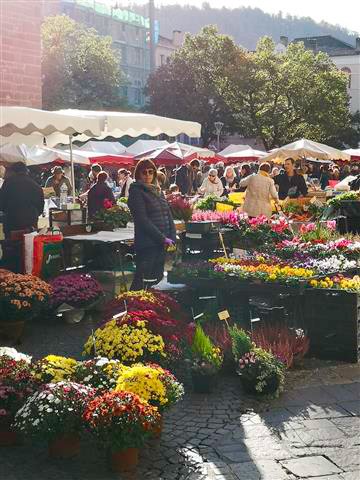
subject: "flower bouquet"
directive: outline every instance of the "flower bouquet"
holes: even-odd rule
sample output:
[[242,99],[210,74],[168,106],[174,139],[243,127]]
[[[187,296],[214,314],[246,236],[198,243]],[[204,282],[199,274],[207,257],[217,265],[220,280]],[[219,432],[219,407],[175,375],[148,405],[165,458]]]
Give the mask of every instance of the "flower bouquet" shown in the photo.
[[74,381],[86,385],[96,388],[99,391],[104,391],[111,390],[115,388],[118,376],[121,370],[125,368],[118,360],[112,360],[102,357],[98,357],[96,358],[77,363],[73,376]]
[[104,223],[108,226],[113,229],[120,228],[125,228],[128,222],[132,221],[132,217],[129,209],[126,203],[118,202],[115,206],[109,199],[105,199],[103,204],[104,208],[98,211],[93,217],[93,221]]
[[52,292],[51,286],[37,277],[30,275],[15,274],[2,270],[0,274],[0,332],[3,336],[18,340],[21,336],[25,321],[38,315],[47,303]]
[[144,443],[151,433],[159,419],[159,414],[156,408],[149,405],[138,396],[130,392],[108,392],[100,396],[98,396],[89,403],[83,415],[84,422],[91,434],[106,448],[111,451],[111,460],[113,469],[117,471],[124,471],[134,469],[138,462],[138,450]]
[[180,196],[176,196],[171,198],[168,198],[168,202],[174,219],[176,220],[180,220],[186,223],[190,221],[192,216],[193,208],[192,203]]
[[78,453],[80,445],[79,433],[83,427],[83,421],[82,416],[88,403],[95,395],[95,390],[86,386],[71,382],[61,382],[54,384],[47,384],[41,390],[34,393],[17,413],[15,419],[15,426],[18,431],[41,439],[46,438],[49,442],[49,452],[51,456],[66,457],[72,456]]
[[238,364],[239,368],[238,372],[242,385],[247,392],[253,394],[267,394],[276,395],[282,390],[285,378],[285,364],[271,353],[266,351],[261,348],[255,348],[241,357]]
[[93,353],[95,348],[95,353],[110,359],[116,358],[125,364],[145,360],[154,360],[158,357],[165,358],[165,345],[163,339],[160,335],[153,334],[148,328],[145,321],[140,320],[130,324],[118,324],[116,320],[111,320],[102,327],[96,330],[93,336],[90,336],[84,346],[83,355],[89,355]]
[[220,349],[213,344],[200,325],[196,325],[191,347],[191,370],[194,390],[198,393],[210,393],[214,386],[219,371],[222,365],[223,357]]
[[25,359],[15,359],[3,353],[0,357],[0,446],[14,444],[17,440],[16,433],[12,428],[12,424],[16,413],[22,406],[28,397],[34,393],[40,384],[32,373],[30,363]]
[[55,355],[48,355],[34,364],[33,369],[35,376],[43,383],[56,383],[61,382],[67,380],[72,380],[78,362],[74,359]]
[[53,294],[50,300],[50,307],[62,312],[67,323],[78,323],[83,317],[85,313],[84,309],[91,307],[103,295],[103,290],[98,281],[88,274],[78,274],[60,275],[50,282],[53,290]]

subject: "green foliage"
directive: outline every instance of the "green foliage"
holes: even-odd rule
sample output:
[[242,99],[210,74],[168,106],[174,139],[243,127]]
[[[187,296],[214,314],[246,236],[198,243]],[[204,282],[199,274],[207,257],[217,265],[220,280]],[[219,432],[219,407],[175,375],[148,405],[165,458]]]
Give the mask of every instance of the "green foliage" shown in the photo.
[[346,192],[342,194],[338,195],[331,199],[327,201],[327,205],[331,206],[336,209],[341,207],[341,202],[348,201],[355,201],[359,200],[359,193],[354,191],[349,191],[351,192]]
[[193,36],[187,35],[182,48],[177,51],[170,59],[169,63],[159,68],[149,77],[146,89],[149,100],[148,110],[156,114],[200,122],[202,126],[202,138],[205,146],[216,136],[214,130],[214,122],[220,120],[224,122],[228,131],[232,131],[235,124],[231,109],[226,104],[217,86],[218,81],[224,74],[228,66],[235,62],[241,51],[235,44],[231,38],[225,35],[218,34],[216,27],[208,26],[203,28],[199,34]]
[[[210,338],[205,333],[202,327],[197,323],[194,335],[191,349],[195,362],[204,362],[208,364],[217,369],[221,368],[222,361],[222,357],[221,353],[219,349],[215,347]],[[197,363],[195,367],[200,367]]]
[[245,330],[241,329],[236,325],[229,328],[229,332],[232,342],[232,350],[235,360],[239,360],[242,356],[251,351],[253,345],[251,339]]
[[219,197],[214,194],[211,194],[200,200],[196,203],[195,208],[196,210],[200,210],[207,211],[212,210],[210,211],[215,211],[216,207],[216,203],[222,201],[220,197]]
[[119,56],[112,48],[112,37],[99,36],[95,29],[85,27],[64,15],[45,18],[42,28],[42,39],[43,51],[42,60],[43,82],[43,106],[48,109],[73,108],[93,109],[104,108],[120,108],[126,105],[120,94],[120,86],[125,82],[119,66]]
[[229,70],[228,79],[225,84],[219,83],[219,90],[231,110],[236,112],[240,130],[245,134],[261,137],[266,149],[277,147],[303,137],[325,143],[332,142],[340,131],[344,131],[350,127],[349,98],[347,92],[347,76],[336,68],[329,56],[321,52],[317,54],[305,49],[303,43],[291,43],[283,54],[276,53],[275,44],[269,37],[263,37],[258,43],[256,51],[247,55],[246,59],[233,64]]

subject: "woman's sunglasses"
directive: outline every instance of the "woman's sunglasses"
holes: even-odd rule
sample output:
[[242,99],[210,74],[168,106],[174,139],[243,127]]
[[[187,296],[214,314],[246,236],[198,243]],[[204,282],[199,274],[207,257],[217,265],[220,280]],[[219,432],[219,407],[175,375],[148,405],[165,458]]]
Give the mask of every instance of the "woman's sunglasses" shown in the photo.
[[154,170],[152,169],[145,169],[141,171],[141,174],[146,175],[152,175],[154,174]]

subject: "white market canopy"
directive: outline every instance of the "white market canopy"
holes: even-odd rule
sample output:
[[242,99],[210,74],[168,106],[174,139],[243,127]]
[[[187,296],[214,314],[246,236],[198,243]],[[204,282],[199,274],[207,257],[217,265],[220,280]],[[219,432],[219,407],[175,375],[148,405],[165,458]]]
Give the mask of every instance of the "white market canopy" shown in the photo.
[[29,145],[42,145],[44,136],[48,147],[61,143],[70,143],[66,136],[77,134],[76,140],[85,141],[91,138],[111,136],[118,138],[125,135],[135,137],[145,134],[152,136],[157,136],[163,133],[169,136],[176,136],[183,133],[191,137],[201,137],[201,125],[196,122],[191,122],[148,114],[129,112],[115,112],[72,110],[48,111],[22,107],[14,107],[0,106],[0,137],[1,143],[25,143]]
[[[0,146],[0,161],[3,161],[7,163],[12,163],[21,162],[28,166],[37,166],[52,163],[58,160],[70,163],[70,152],[65,151],[52,148],[33,146],[29,146],[24,144],[20,145],[5,144]],[[89,156],[85,152],[73,150],[73,163],[81,165],[86,165],[90,164]]]
[[358,158],[360,159],[360,148],[356,149],[349,149],[342,151],[345,153],[351,156],[351,157]]
[[166,147],[170,145],[171,144],[167,141],[163,140],[144,140],[140,139],[133,143],[133,144],[126,148],[126,152],[135,156],[136,156],[152,152],[160,148]]
[[232,159],[232,158],[241,160],[242,159],[257,159],[263,157],[267,155],[267,152],[258,150],[251,148],[247,148],[249,149],[244,149],[238,150],[228,154],[223,155],[225,158]]
[[227,156],[235,152],[240,152],[238,151],[246,150],[252,148],[248,145],[234,144],[230,144],[232,145],[229,145],[224,149],[218,153],[219,155],[223,156]]
[[262,163],[269,160],[280,161],[290,157],[295,160],[309,157],[322,160],[349,160],[351,159],[350,155],[342,151],[326,145],[306,139],[302,139],[286,145],[272,150],[272,152],[261,159]]
[[83,150],[89,152],[99,153],[113,155],[120,155],[126,152],[126,147],[121,144],[122,143],[117,142],[103,141],[98,141],[90,140],[80,147],[78,147],[78,150]]

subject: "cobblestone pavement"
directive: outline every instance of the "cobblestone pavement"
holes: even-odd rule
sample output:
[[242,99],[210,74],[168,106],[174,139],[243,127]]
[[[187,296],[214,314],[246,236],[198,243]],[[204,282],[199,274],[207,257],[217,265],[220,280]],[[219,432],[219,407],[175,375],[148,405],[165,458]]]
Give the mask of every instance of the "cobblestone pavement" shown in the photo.
[[[323,364],[315,361],[309,370],[296,371],[290,374],[289,388],[276,400],[269,402],[260,402],[242,394],[237,377],[224,377],[212,395],[187,394],[184,400],[165,416],[164,430],[160,441],[153,441],[144,448],[138,473],[123,478],[127,480],[308,480],[360,480],[360,366]],[[85,439],[80,457],[64,461],[49,460],[45,444],[27,444],[21,446],[0,449],[0,480],[121,480],[108,471],[105,454],[89,441]],[[81,325],[69,326],[38,324],[32,328],[19,350],[38,356],[51,352],[79,357],[82,343],[91,329],[92,323],[88,321]]]

